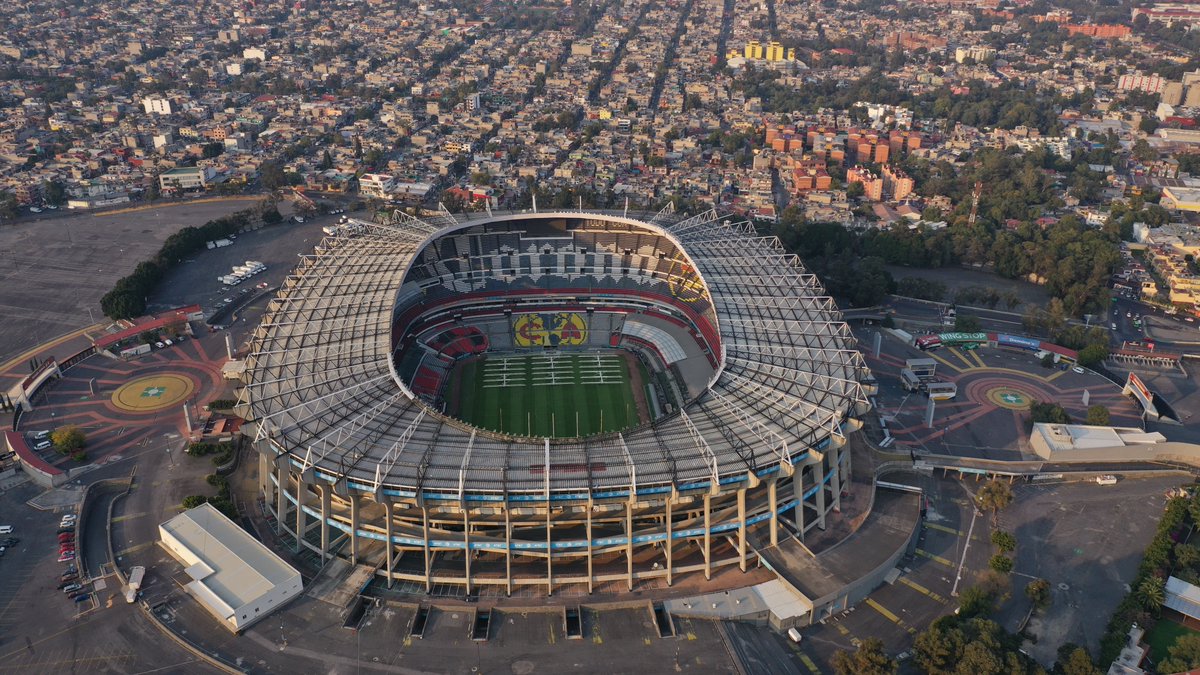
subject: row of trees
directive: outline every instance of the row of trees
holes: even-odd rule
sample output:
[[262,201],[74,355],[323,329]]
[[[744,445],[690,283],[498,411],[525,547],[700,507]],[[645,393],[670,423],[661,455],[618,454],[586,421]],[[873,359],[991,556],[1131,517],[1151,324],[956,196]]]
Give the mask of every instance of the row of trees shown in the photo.
[[112,289],[101,298],[101,308],[105,315],[113,319],[125,319],[137,316],[144,312],[149,298],[168,271],[188,257],[205,249],[206,243],[236,233],[250,223],[252,217],[260,218],[265,222],[279,222],[283,218],[272,203],[263,207],[259,211],[245,210],[210,221],[199,227],[186,227],[167,238],[155,256],[137,265],[132,273],[118,280]]
[[[1166,578],[1173,575],[1192,584],[1200,584],[1200,546],[1183,542],[1200,521],[1200,491],[1187,496],[1172,497],[1168,502],[1153,539],[1146,550],[1130,591],[1118,606],[1109,622],[1101,642],[1101,659],[1106,662],[1115,658],[1121,650],[1130,626],[1136,623],[1151,633],[1159,619],[1165,595]],[[1192,638],[1173,651],[1169,659],[1159,664],[1159,672],[1180,672],[1200,667],[1200,640]]]

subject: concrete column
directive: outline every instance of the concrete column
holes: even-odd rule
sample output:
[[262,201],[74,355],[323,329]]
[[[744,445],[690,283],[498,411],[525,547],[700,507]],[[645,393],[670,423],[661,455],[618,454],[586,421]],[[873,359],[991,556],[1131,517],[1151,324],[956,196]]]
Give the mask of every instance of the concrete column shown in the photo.
[[330,556],[330,529],[329,522],[332,516],[331,502],[332,484],[324,483],[321,487],[321,499],[320,503],[321,515],[320,528],[322,563]]
[[274,495],[271,491],[270,470],[270,465],[266,455],[260,452],[258,455],[259,460],[258,465],[258,476],[260,493],[269,504],[272,500]]
[[551,515],[552,511],[550,502],[547,500],[546,509],[546,539],[547,571],[547,595],[552,597],[553,591],[553,578],[551,541],[553,532]]
[[357,532],[359,528],[359,496],[352,494],[348,496],[350,504],[350,554],[352,564],[357,565],[359,561],[359,545]]
[[423,528],[423,539],[425,566],[426,588],[426,593],[431,592],[432,588],[431,574],[432,562],[429,541],[429,527],[428,508],[422,504]]
[[826,473],[826,454],[817,465],[814,465],[816,473],[814,477],[816,479],[817,489],[816,494],[817,524],[820,529],[826,530],[826,493],[824,480]]
[[594,507],[593,503],[589,498],[586,519],[587,557],[587,585],[589,594],[593,593],[593,549],[592,514]]
[[464,504],[460,507],[463,515],[464,539],[465,581],[465,589],[468,596],[471,594],[471,568],[472,552],[470,546],[470,530],[469,511]]
[[308,502],[308,490],[303,477],[303,473],[297,474],[296,489],[296,512],[295,517],[296,539],[294,549],[297,553],[303,549],[302,540],[306,532],[307,522],[306,514],[303,507]]
[[737,492],[738,522],[738,538],[739,566],[741,571],[745,572],[747,568],[747,536],[746,513],[746,488],[739,488]]
[[830,483],[832,502],[833,511],[840,512],[841,475],[840,474],[840,455],[843,454],[841,450],[837,450],[835,455],[830,463],[830,469],[832,476]]
[[704,544],[705,576],[706,580],[711,578],[712,565],[711,556],[711,494],[707,492],[704,496]]
[[664,547],[666,558],[667,586],[671,586],[673,579],[673,564],[672,513],[673,499],[669,496],[666,501],[666,519],[665,523],[666,539],[664,543]]
[[506,504],[504,508],[505,520],[505,535],[506,577],[507,595],[511,597],[513,588],[512,565],[512,559],[513,555],[512,546],[512,533],[511,514],[509,506]]
[[804,539],[805,528],[804,485],[804,465],[797,467],[793,475],[793,495],[798,501],[795,511],[794,519],[798,530],[800,539]]
[[778,521],[777,498],[777,483],[778,479],[777,476],[771,478],[768,483],[768,494],[770,514],[770,542],[773,546],[778,544]]
[[386,500],[383,504],[385,509],[386,562],[387,578],[387,585],[390,590],[393,584],[394,551],[393,536],[393,525],[394,503]]
[[276,490],[276,499],[277,507],[276,511],[277,533],[282,534],[284,531],[284,522],[287,517],[287,507],[286,492],[289,475],[286,464],[280,463],[276,468],[276,475],[278,483]]
[[628,589],[632,591],[634,583],[633,574],[633,547],[632,510],[633,502],[631,500],[626,502],[626,515],[625,530],[627,542],[626,546],[627,566],[627,577]]

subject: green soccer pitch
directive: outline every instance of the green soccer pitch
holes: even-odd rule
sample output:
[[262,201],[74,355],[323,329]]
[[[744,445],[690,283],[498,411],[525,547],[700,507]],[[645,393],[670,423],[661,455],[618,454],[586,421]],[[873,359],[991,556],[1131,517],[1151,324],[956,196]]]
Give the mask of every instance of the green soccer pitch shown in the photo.
[[447,399],[453,414],[465,422],[482,428],[520,436],[567,438],[620,431],[635,426],[641,421],[631,387],[629,365],[623,356],[615,353],[593,352],[495,356],[490,356],[464,363],[457,378],[452,377]]

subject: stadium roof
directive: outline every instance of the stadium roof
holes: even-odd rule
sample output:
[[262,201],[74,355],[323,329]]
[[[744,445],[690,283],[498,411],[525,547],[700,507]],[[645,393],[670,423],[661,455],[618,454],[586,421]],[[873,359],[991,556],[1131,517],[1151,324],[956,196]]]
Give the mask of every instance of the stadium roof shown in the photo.
[[[524,494],[533,500],[554,494],[606,496],[736,483],[752,472],[763,476],[842,433],[841,423],[867,409],[866,395],[860,383],[868,371],[839,310],[796,256],[785,253],[775,237],[758,237],[750,223],[725,223],[712,211],[682,220],[665,210],[649,221],[614,214],[567,211],[478,214],[461,222],[445,213],[432,223],[398,213],[395,222],[384,225],[355,221],[354,234],[327,237],[284,284],[253,338],[243,397],[261,439],[290,454],[294,464],[334,480],[344,477],[359,490],[487,499]],[[429,409],[398,377],[391,357],[393,316],[399,290],[419,253],[438,237],[490,222],[579,218],[641,228],[668,238],[687,255],[710,293],[720,338],[720,365],[707,389],[679,411],[626,433],[573,439],[518,438],[478,429]],[[553,471],[555,465],[587,468],[583,471]]]

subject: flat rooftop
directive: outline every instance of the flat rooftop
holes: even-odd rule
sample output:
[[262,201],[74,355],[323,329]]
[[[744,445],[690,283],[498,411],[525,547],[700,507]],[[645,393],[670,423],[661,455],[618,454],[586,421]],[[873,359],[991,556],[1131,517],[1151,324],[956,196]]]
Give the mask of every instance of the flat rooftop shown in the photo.
[[298,576],[299,572],[235,524],[210,504],[204,504],[179,515],[160,525],[161,529],[172,536],[195,555],[202,564],[194,564],[187,569],[189,574],[231,608],[241,607],[255,600],[274,587]]

